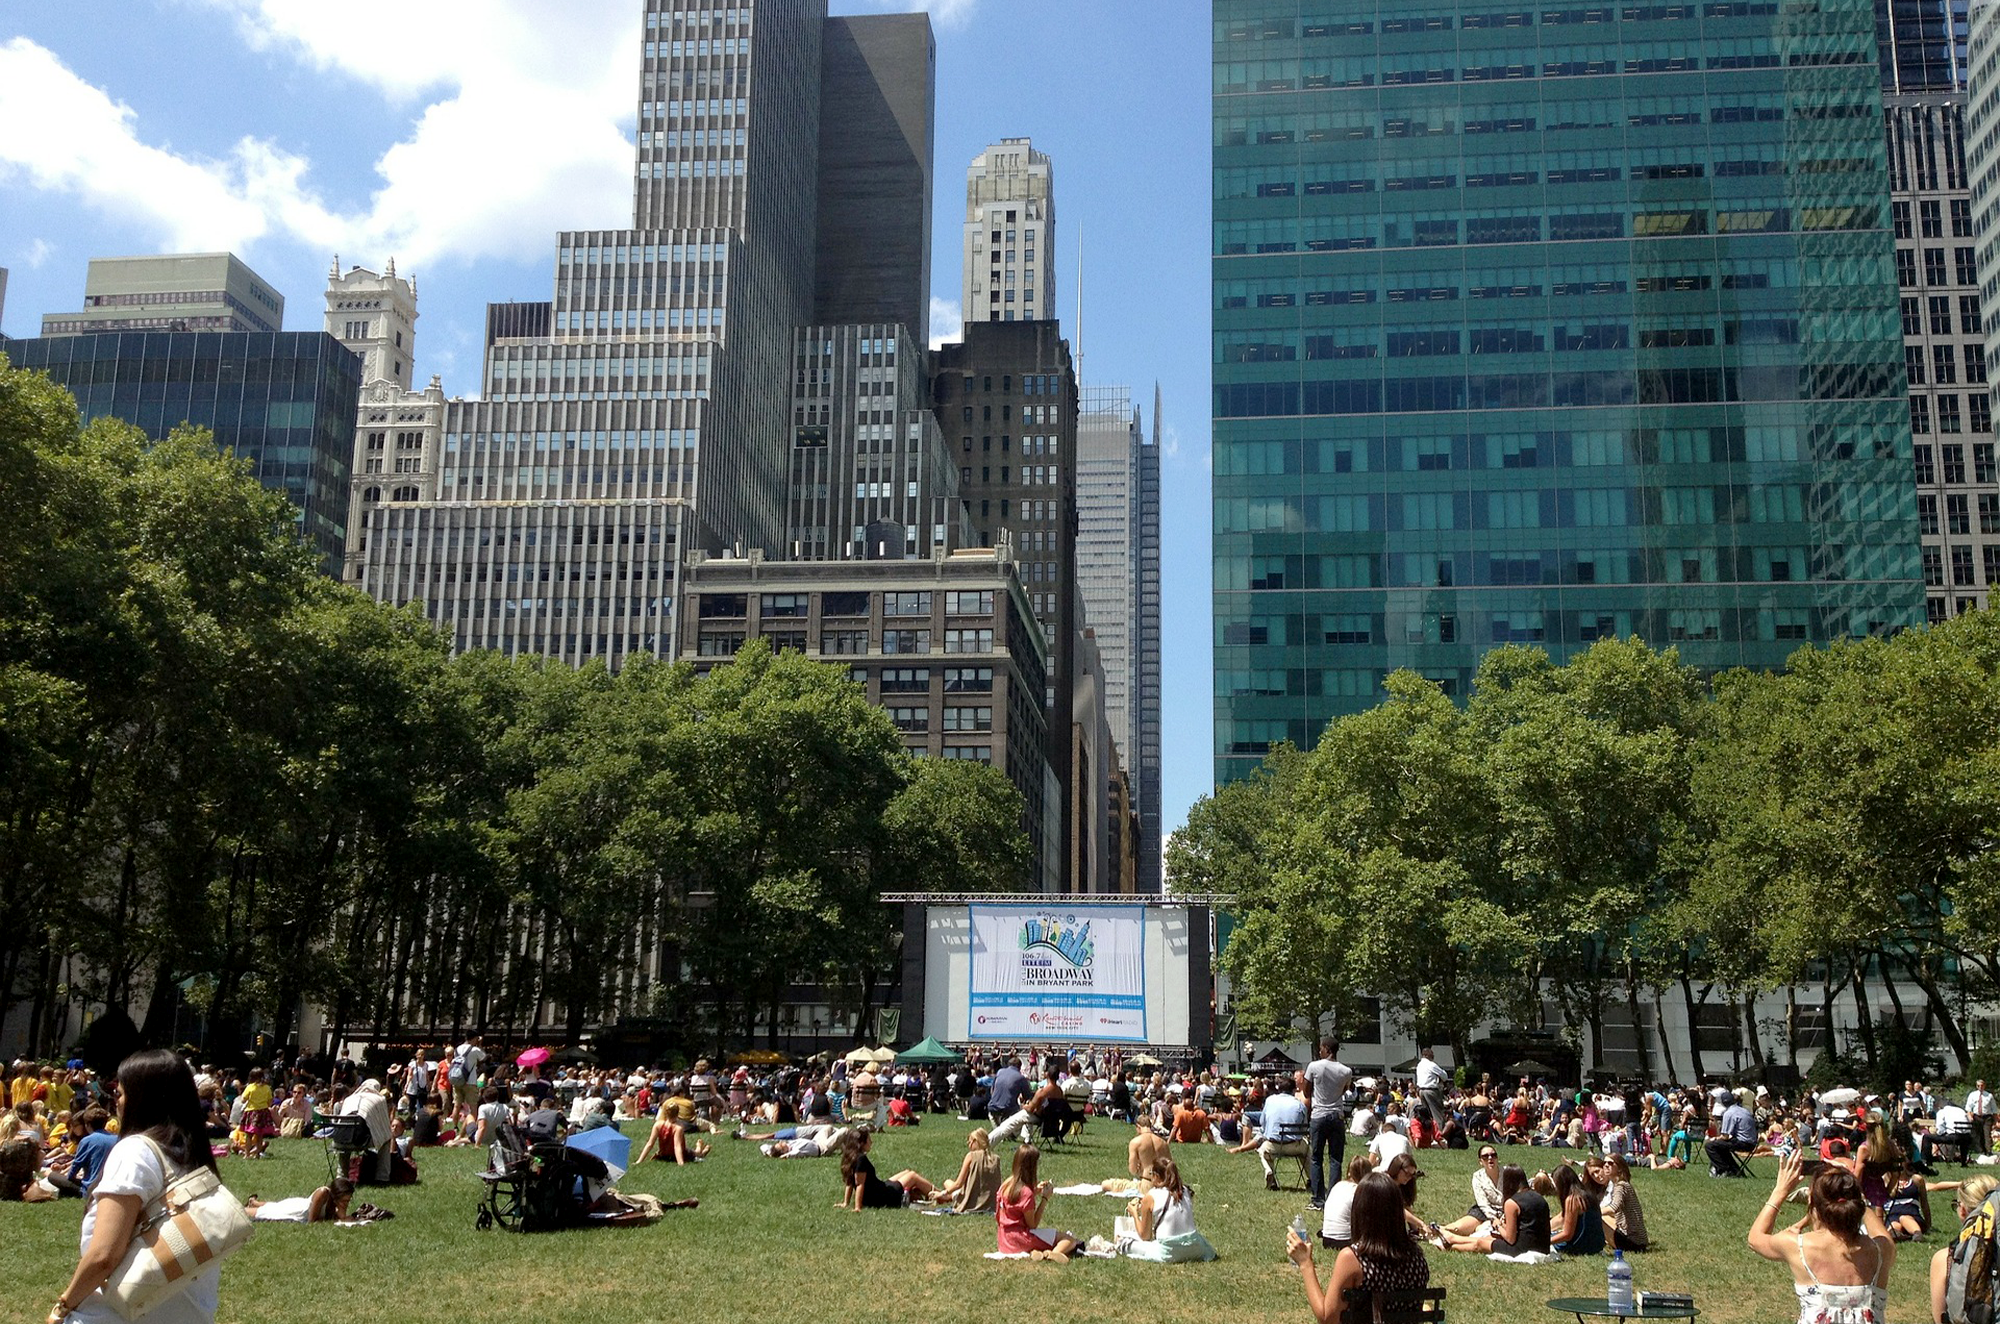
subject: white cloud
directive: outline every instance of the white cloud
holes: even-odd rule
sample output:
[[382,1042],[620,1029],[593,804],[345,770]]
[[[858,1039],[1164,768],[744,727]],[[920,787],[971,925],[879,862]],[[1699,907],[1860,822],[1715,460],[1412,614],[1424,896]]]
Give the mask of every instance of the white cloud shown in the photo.
[[[409,131],[374,162],[381,185],[366,199],[325,200],[311,183],[311,161],[269,140],[246,135],[221,160],[191,156],[148,142],[133,109],[73,74],[53,53],[21,37],[0,46],[0,115],[17,128],[0,139],[0,181],[18,173],[39,189],[63,192],[150,228],[163,248],[244,250],[268,234],[373,260],[395,254],[407,268],[438,260],[529,259],[548,253],[557,230],[629,224],[633,153],[623,129],[637,101],[638,13],[626,0],[568,0],[557,19],[544,0],[444,0],[416,5],[364,0],[329,6],[318,0],[203,0],[237,17],[247,43],[370,87],[393,104],[412,107]],[[388,44],[358,34],[395,32]]]
[[946,343],[961,339],[963,328],[962,311],[959,302],[932,296],[929,303],[930,337],[930,347],[935,350]]
[[910,12],[920,10],[929,11],[939,27],[955,28],[967,25],[981,0],[852,0],[852,3],[840,6],[865,11]]
[[38,237],[32,240],[22,262],[25,267],[31,270],[39,270],[55,252],[54,246],[44,239]]

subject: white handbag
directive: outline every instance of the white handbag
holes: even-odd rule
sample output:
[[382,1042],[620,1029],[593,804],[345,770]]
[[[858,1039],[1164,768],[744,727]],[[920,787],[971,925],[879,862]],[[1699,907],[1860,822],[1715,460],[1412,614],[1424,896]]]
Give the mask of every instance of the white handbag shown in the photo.
[[[102,1297],[121,1318],[137,1320],[166,1300],[184,1290],[202,1268],[235,1252],[250,1238],[254,1224],[244,1207],[205,1163],[170,1181],[160,1197],[147,1205],[127,1251],[102,1288]],[[143,1137],[159,1156],[164,1169],[172,1170],[167,1156],[153,1140]]]

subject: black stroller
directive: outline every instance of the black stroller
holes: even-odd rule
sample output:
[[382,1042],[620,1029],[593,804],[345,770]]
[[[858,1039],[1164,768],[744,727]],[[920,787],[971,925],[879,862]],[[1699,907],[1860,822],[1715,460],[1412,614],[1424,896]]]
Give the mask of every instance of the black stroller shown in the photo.
[[600,1158],[557,1141],[533,1143],[511,1124],[498,1128],[493,1164],[480,1177],[486,1188],[474,1225],[481,1231],[497,1226],[505,1230],[524,1232],[550,1231],[583,1226],[589,1221],[590,1196],[585,1183],[606,1181],[610,1172]]

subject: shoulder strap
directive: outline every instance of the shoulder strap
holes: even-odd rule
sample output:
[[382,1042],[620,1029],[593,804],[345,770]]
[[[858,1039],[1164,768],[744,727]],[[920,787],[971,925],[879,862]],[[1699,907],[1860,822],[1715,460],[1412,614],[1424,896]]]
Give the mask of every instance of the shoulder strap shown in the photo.
[[1821,1285],[1811,1267],[1803,1242],[1803,1231],[1795,1231],[1795,1240],[1797,1245],[1801,1267],[1804,1269],[1815,1288]]

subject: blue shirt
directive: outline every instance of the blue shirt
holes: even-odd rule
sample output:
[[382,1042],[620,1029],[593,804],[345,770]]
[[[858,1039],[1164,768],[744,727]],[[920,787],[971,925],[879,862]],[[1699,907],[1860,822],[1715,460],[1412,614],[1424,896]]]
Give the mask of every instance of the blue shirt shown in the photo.
[[989,1107],[993,1114],[1003,1118],[1019,1109],[1022,1099],[1028,1092],[1027,1081],[1022,1072],[1010,1066],[996,1072],[991,1089]]
[[1738,1103],[1732,1105],[1725,1110],[1719,1122],[1719,1132],[1723,1138],[1738,1146],[1749,1148],[1755,1146],[1757,1138],[1755,1118],[1751,1110]]
[[1262,1134],[1268,1139],[1279,1142],[1301,1140],[1307,1136],[1307,1106],[1294,1095],[1287,1093],[1274,1093],[1265,1102],[1261,1124]]
[[96,1131],[80,1140],[70,1166],[70,1175],[87,1193],[101,1174],[106,1157],[119,1138],[106,1131]]

